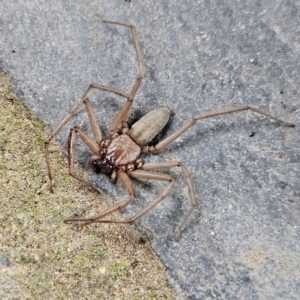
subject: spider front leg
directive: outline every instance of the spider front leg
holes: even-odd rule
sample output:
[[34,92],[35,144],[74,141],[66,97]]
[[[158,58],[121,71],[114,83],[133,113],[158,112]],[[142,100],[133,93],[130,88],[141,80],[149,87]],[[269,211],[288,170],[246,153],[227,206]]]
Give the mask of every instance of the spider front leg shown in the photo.
[[134,42],[134,45],[137,57],[139,72],[139,74],[132,89],[130,93],[130,94],[133,99],[139,87],[144,76],[145,70],[141,52],[138,40],[138,37],[135,26],[130,24],[119,22],[111,21],[102,19],[102,22],[105,23],[119,25],[127,27],[131,29],[132,34]]
[[[109,130],[110,135],[115,132],[120,125],[124,126],[123,125],[123,123],[127,123],[128,116],[130,108],[132,104],[133,99],[135,96],[138,90],[144,76],[145,70],[141,51],[138,40],[138,37],[135,26],[130,24],[125,23],[106,20],[101,19],[103,23],[118,25],[127,27],[131,30],[133,38],[136,54],[138,65],[139,73],[131,90],[130,95],[127,99],[127,103],[125,105],[119,113],[110,127]],[[127,127],[127,124],[125,124],[125,127]]]

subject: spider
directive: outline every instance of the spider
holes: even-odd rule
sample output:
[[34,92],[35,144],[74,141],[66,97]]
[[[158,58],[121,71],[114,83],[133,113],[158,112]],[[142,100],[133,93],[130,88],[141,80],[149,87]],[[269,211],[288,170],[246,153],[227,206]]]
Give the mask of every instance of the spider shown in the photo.
[[[87,185],[93,186],[74,173],[74,150],[77,136],[86,144],[93,154],[90,160],[91,167],[98,173],[106,174],[114,184],[119,179],[128,194],[128,199],[97,215],[89,218],[72,218],[63,221],[67,223],[71,222],[98,223],[132,223],[144,215],[167,196],[173,188],[175,183],[175,177],[156,171],[160,169],[179,167],[187,184],[191,207],[183,219],[176,232],[176,240],[180,237],[182,229],[197,205],[195,194],[189,172],[185,165],[178,161],[155,163],[144,163],[140,158],[140,154],[156,154],[181,135],[198,121],[204,119],[227,114],[249,110],[261,114],[287,126],[294,127],[293,123],[284,121],[257,108],[249,106],[244,106],[201,114],[196,116],[168,137],[153,146],[147,145],[165,126],[170,116],[170,110],[166,108],[159,108],[149,113],[138,121],[129,129],[127,122],[130,108],[144,76],[144,65],[135,26],[125,23],[103,20],[102,22],[126,27],[131,30],[138,64],[139,73],[132,88],[129,93],[94,83],[90,84],[80,100],[70,111],[45,142],[45,154],[48,171],[51,192],[53,192],[52,176],[49,157],[49,144],[65,125],[78,111],[84,105],[91,125],[93,139],[76,126],[71,129],[68,139],[68,158],[69,174],[79,181]],[[135,193],[131,178],[150,180],[165,181],[167,185],[163,192],[132,218],[122,221],[112,219],[108,220],[103,218],[125,207],[134,201]],[[98,89],[124,97],[127,101],[110,126],[108,132],[110,139],[104,140],[93,109],[87,96],[91,89]]]

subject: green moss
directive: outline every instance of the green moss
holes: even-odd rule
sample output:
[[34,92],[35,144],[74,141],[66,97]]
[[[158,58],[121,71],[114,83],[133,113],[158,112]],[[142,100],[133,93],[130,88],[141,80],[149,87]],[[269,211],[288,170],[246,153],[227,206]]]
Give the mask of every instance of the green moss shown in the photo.
[[38,262],[32,257],[26,257],[22,255],[21,256],[20,261],[23,263],[27,264],[32,263],[30,264],[35,264]]
[[24,231],[22,231],[20,232],[20,236],[24,241],[26,236],[26,235]]
[[123,277],[127,274],[126,273],[130,266],[130,262],[125,260],[120,260],[112,263],[109,267],[109,271],[110,275],[114,276],[115,277]]

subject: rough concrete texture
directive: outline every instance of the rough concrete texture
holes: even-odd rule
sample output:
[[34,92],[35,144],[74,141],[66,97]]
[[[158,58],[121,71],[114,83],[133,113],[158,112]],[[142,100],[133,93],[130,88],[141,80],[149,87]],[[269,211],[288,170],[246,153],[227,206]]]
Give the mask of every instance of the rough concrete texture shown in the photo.
[[[147,232],[153,247],[172,274],[173,283],[182,289],[190,299],[297,299],[300,292],[299,278],[300,274],[300,230],[300,153],[299,139],[300,133],[299,95],[300,87],[300,1],[200,1],[196,0],[176,1],[76,1],[55,1],[2,2],[0,47],[2,67],[14,76],[18,91],[31,111],[48,124],[50,133],[79,99],[90,83],[94,82],[129,92],[138,72],[132,37],[128,29],[101,23],[99,15],[111,20],[132,23],[137,29],[146,69],[145,77],[135,99],[132,111],[133,120],[157,107],[166,106],[172,109],[174,114],[163,137],[168,135],[198,113],[246,105],[251,105],[296,124],[295,128],[286,127],[251,112],[243,112],[201,121],[164,150],[161,155],[143,158],[147,161],[183,161],[191,173],[199,206],[183,231],[179,243],[174,238],[174,232],[191,205],[186,186],[179,170],[169,172],[179,177],[173,193],[137,223],[140,230]],[[104,133],[124,101],[115,95],[93,90],[89,95]],[[136,182],[137,201],[125,210],[127,217],[132,215],[162,190],[164,185],[156,182]],[[103,176],[93,176],[87,168],[86,177],[98,187],[111,193],[118,202],[126,196],[120,186],[114,186]],[[64,144],[70,128],[75,124],[87,131],[89,127],[85,112],[80,112],[55,139]],[[77,145],[78,161],[85,163],[90,155],[85,146]]]

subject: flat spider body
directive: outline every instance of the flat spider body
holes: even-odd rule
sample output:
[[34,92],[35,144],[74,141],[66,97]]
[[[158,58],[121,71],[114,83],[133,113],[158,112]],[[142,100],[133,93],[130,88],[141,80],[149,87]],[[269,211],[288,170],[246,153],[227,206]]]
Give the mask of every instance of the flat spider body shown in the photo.
[[102,173],[107,175],[111,175],[113,173],[117,173],[121,168],[124,172],[129,169],[128,166],[132,166],[132,167],[137,165],[137,160],[140,155],[141,151],[141,147],[136,144],[126,133],[122,135],[117,135],[109,142],[108,147],[103,149],[104,153],[98,156],[96,155],[92,156],[91,161],[92,166],[94,167],[97,173]]
[[[147,146],[150,141],[159,133],[169,120],[170,110],[166,108],[157,109],[149,113],[134,124],[129,131],[127,123],[129,111],[136,93],[142,81],[144,74],[144,65],[135,27],[128,24],[103,20],[103,22],[128,27],[132,31],[139,69],[139,74],[130,92],[128,93],[94,83],[90,85],[79,102],[75,105],[64,119],[53,132],[45,142],[45,152],[51,191],[53,191],[52,176],[49,157],[49,144],[65,125],[78,111],[84,105],[86,109],[93,133],[93,138],[84,133],[80,128],[75,127],[70,130],[68,142],[68,158],[69,172],[71,176],[87,185],[93,186],[74,173],[74,149],[77,136],[87,145],[93,154],[90,160],[92,166],[95,171],[107,175],[114,184],[119,179],[129,196],[126,200],[99,214],[90,218],[76,218],[65,220],[65,222],[104,223],[131,223],[140,218],[168,195],[176,182],[174,177],[156,170],[179,167],[187,184],[191,206],[176,232],[176,239],[180,237],[182,228],[196,207],[196,199],[190,175],[187,169],[181,162],[177,161],[158,163],[145,163],[139,158],[141,154],[156,154],[181,135],[198,121],[207,118],[249,110],[256,112],[287,126],[294,127],[293,123],[284,121],[252,106],[244,106],[197,115],[168,137],[153,146]],[[91,89],[97,89],[115,94],[127,99],[125,104],[109,127],[109,140],[103,140],[101,131],[95,115],[87,96]],[[131,178],[163,181],[167,183],[166,188],[140,212],[128,220],[122,221],[111,219],[106,219],[105,217],[129,205],[135,199],[135,192]],[[122,134],[117,134],[120,128],[122,129]]]
[[113,139],[109,145],[107,150],[106,159],[107,159],[112,162],[115,166],[119,166],[126,165],[132,163],[134,163],[140,155],[141,151],[141,147],[136,144],[127,134],[123,134],[118,136]]

